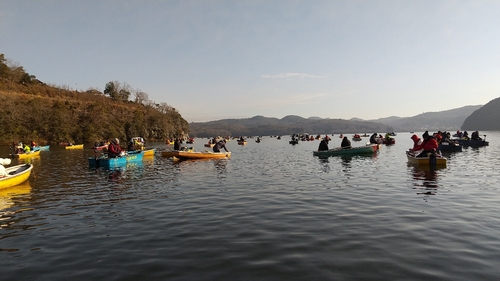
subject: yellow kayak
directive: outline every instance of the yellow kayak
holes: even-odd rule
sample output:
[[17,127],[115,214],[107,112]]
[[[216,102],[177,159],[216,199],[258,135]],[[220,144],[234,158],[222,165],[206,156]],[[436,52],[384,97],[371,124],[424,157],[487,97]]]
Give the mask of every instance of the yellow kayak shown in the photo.
[[32,151],[28,153],[12,154],[11,155],[12,158],[16,158],[23,159],[35,156],[39,156],[40,154],[40,150],[36,150],[38,151]]
[[[231,154],[231,152],[216,152],[206,151],[202,152],[186,151],[172,151],[168,152],[168,154],[165,152],[162,153],[163,156],[168,157],[174,157],[182,159],[204,159],[223,158],[230,158]],[[164,156],[167,155],[169,156]]]
[[31,173],[33,166],[32,164],[23,164],[5,168],[8,175],[5,177],[0,178],[0,189],[7,188],[18,185],[26,181],[29,177]]
[[80,144],[76,145],[69,145],[64,148],[66,149],[83,149],[84,147],[84,145],[83,144]]
[[146,156],[154,156],[155,152],[155,149],[147,149],[149,150],[144,150],[143,152],[145,157]]

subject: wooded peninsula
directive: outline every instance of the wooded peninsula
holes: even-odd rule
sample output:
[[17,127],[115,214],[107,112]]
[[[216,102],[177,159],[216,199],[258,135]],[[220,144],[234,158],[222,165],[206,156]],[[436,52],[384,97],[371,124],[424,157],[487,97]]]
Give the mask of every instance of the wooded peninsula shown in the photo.
[[136,136],[140,136],[147,140],[163,140],[183,136],[189,133],[189,124],[176,109],[163,102],[158,104],[148,99],[148,95],[140,90],[135,90],[127,84],[116,81],[111,81],[106,84],[104,92],[94,89],[83,91],[73,90],[66,86],[49,85],[39,80],[25,71],[23,67],[6,59],[4,54],[0,54],[0,99],[1,103],[0,112],[0,144],[5,145],[21,141],[27,143],[34,141],[40,144],[45,144],[65,142],[80,143],[89,143],[116,138],[124,141]]

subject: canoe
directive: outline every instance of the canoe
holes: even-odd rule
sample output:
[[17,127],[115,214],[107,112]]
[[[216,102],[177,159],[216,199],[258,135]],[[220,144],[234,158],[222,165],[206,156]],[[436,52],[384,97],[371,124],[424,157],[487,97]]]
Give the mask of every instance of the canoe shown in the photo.
[[8,175],[6,177],[0,178],[0,189],[6,188],[18,185],[26,181],[29,177],[31,173],[33,166],[32,164],[23,164],[5,168]]
[[247,143],[247,141],[238,141],[238,145],[246,145]]
[[31,151],[28,153],[12,154],[11,155],[12,158],[26,159],[27,158],[35,156],[39,156],[40,154],[40,150],[36,150],[38,151]]
[[83,144],[80,144],[76,145],[69,145],[65,146],[65,149],[83,149],[84,147],[84,145]]
[[92,157],[88,158],[89,162],[89,165],[95,167],[101,167],[109,169],[109,168],[116,167],[124,166],[128,163],[135,162],[139,162],[143,160],[144,152],[142,151],[132,151],[134,152],[130,152],[123,156],[119,157],[112,158],[108,158],[106,154],[100,157]]
[[[161,153],[163,157],[174,157],[179,150],[172,150],[170,151],[162,151],[162,153]],[[191,147],[187,148],[185,147],[179,151],[190,152],[194,152],[193,148]]]
[[47,146],[37,146],[33,147],[32,151],[48,151],[50,149],[50,145],[45,145]]
[[[169,155],[171,155],[171,157],[174,157],[182,159],[203,159],[222,158],[230,158],[231,154],[231,152],[217,152],[205,151],[201,152],[187,151],[171,151]],[[164,155],[163,152],[162,155]]]
[[369,145],[363,146],[345,148],[339,147],[324,151],[313,151],[313,155],[316,156],[326,156],[347,155],[363,155],[372,154],[376,153],[379,149],[379,145],[377,144],[373,144]]
[[446,166],[447,162],[446,158],[439,154],[434,158],[432,157],[415,157],[414,154],[407,151],[406,153],[408,160],[409,163],[424,166]]
[[155,149],[154,148],[152,149],[143,150],[144,157],[145,156],[154,156],[155,152]]

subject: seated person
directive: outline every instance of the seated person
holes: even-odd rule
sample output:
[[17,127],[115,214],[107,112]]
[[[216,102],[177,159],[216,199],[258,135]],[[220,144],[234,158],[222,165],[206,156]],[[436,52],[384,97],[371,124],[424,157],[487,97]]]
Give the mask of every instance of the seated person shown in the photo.
[[213,150],[215,152],[220,152],[222,148],[227,152],[229,152],[225,145],[226,143],[225,139],[219,141],[214,145]]
[[370,143],[373,144],[379,144],[379,141],[377,139],[377,133],[374,133],[370,138]]
[[476,131],[471,134],[471,139],[474,140],[481,140],[483,139],[479,137],[479,135],[478,131]]
[[414,144],[412,149],[410,149],[410,151],[414,151],[420,146],[422,142],[420,138],[415,134],[414,133],[411,137],[411,140],[412,138]]
[[113,158],[121,156],[122,152],[123,152],[119,144],[119,140],[120,139],[116,138],[112,140],[110,145],[108,147],[108,156],[109,158]]
[[318,150],[319,151],[325,151],[329,150],[328,144],[329,140],[329,139],[326,135],[326,137],[322,139],[319,145]]
[[434,137],[429,135],[428,131],[425,131],[423,135],[422,134],[423,140],[423,142],[415,147],[414,148],[415,151],[422,150],[423,148],[423,151],[418,155],[415,157],[428,157],[429,152],[430,153],[436,153],[439,145],[437,141]]
[[341,146],[343,148],[349,148],[351,147],[351,143],[349,139],[345,136],[342,141]]

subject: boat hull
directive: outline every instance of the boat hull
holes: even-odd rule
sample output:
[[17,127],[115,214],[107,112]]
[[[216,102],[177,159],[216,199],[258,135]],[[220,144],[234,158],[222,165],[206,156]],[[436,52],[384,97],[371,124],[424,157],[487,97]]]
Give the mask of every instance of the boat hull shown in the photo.
[[35,156],[39,156],[40,154],[40,150],[35,150],[37,151],[32,151],[29,153],[12,154],[11,153],[11,158],[15,158],[24,159],[29,158]]
[[484,140],[472,140],[468,139],[468,140],[463,139],[459,139],[455,141],[457,141],[459,145],[469,147],[478,147],[489,146],[489,142]]
[[19,165],[6,168],[7,174],[8,174],[5,178],[0,178],[0,189],[7,188],[18,185],[26,181],[29,177],[31,173],[33,166],[32,164],[21,164],[23,165]]
[[408,151],[406,152],[407,158],[409,163],[414,164],[416,164],[420,166],[436,166],[445,167],[447,163],[447,159],[446,158],[439,155],[434,159],[430,157],[416,157],[409,152]]
[[165,157],[174,157],[182,159],[209,159],[226,158],[230,158],[231,156],[231,152],[212,152],[206,151],[206,152],[174,151],[170,151],[167,155],[166,152],[161,153],[163,156],[168,155],[170,155]]
[[442,142],[444,143],[439,144],[438,149],[439,151],[446,152],[458,152],[462,151],[462,146],[458,144],[452,143],[448,143]]
[[371,144],[373,145],[362,146],[358,147],[344,148],[339,147],[332,149],[324,151],[313,151],[313,155],[316,156],[328,156],[349,155],[367,155],[376,153],[379,149],[379,145],[375,144]]
[[141,151],[134,152],[136,151],[132,152],[131,152],[126,155],[119,157],[111,158],[105,157],[107,156],[97,157],[91,157],[88,159],[89,163],[90,166],[97,167],[102,167],[107,169],[115,167],[119,167],[124,166],[128,163],[137,162],[143,161],[144,153],[145,152]]

